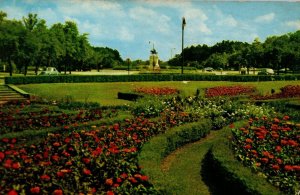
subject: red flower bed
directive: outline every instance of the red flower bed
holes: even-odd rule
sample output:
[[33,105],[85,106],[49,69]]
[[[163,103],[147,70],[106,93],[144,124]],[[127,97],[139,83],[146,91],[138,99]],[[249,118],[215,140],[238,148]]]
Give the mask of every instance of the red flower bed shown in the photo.
[[0,191],[7,193],[11,191],[15,191],[19,193],[24,192],[27,194],[34,193],[48,194],[55,193],[63,190],[64,193],[72,192],[83,193],[88,193],[102,191],[122,191],[122,188],[142,186],[147,186],[148,177],[140,173],[140,169],[134,159],[138,150],[145,141],[158,129],[157,125],[143,118],[136,118],[135,121],[128,120],[122,127],[119,123],[111,126],[103,126],[90,131],[85,131],[62,134],[51,134],[43,143],[27,146],[19,146],[17,139],[3,139],[0,144],[0,171],[2,174],[0,182]]
[[68,131],[63,134],[51,134],[44,140],[32,145],[23,145],[17,139],[2,139],[0,142],[0,192],[7,194],[33,194],[37,193],[44,194],[105,194],[123,194],[127,193],[134,194],[152,194],[155,190],[148,182],[148,177],[142,173],[137,161],[137,154],[144,143],[153,135],[164,131],[168,128],[176,125],[188,120],[188,116],[180,112],[168,111],[162,118],[163,121],[152,122],[141,115],[133,120],[128,119],[123,122],[108,126],[92,127],[89,129],[76,132],[72,132]]
[[205,96],[205,97],[209,97],[226,96],[235,96],[243,94],[250,94],[254,92],[255,90],[255,88],[251,86],[217,86],[219,87],[214,87],[206,89]]
[[261,96],[261,95],[252,96],[251,95],[252,99],[259,100],[276,99],[284,98],[299,97],[300,97],[300,85],[288,85],[280,89],[281,91],[280,93],[276,93],[274,94]]
[[[0,124],[1,128],[0,133],[5,134],[3,133],[22,131],[28,129],[39,129],[49,127],[58,127],[71,125],[93,120],[98,120],[102,118],[106,115],[104,112],[99,109],[83,110],[79,111],[76,113],[68,114],[61,111],[52,111],[45,107],[37,111],[28,112],[24,110],[26,106],[22,106],[16,107],[11,107],[4,109],[0,110]],[[32,105],[26,105],[27,110]]]
[[151,95],[155,95],[159,96],[164,95],[169,95],[176,94],[180,91],[174,88],[164,87],[163,88],[157,87],[148,88],[140,87],[142,88],[138,88],[134,89],[135,92],[140,93]]
[[247,127],[232,130],[233,134],[233,147],[236,153],[236,156],[248,166],[255,169],[256,171],[261,172],[268,177],[268,181],[279,187],[280,189],[292,194],[299,190],[300,174],[300,130],[300,124],[294,124],[288,121],[289,117],[286,116],[281,120],[277,118],[272,119],[262,118],[250,119]]

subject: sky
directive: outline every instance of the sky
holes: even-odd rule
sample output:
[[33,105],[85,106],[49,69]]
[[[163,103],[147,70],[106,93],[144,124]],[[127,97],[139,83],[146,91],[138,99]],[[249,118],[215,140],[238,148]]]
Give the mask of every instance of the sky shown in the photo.
[[184,47],[189,47],[193,45],[205,44],[211,46],[223,40],[239,41],[252,43],[256,37],[262,42],[268,37],[273,36],[279,36],[283,34],[300,30],[300,1],[293,0],[287,1],[228,1],[180,0],[0,0],[0,9],[8,14],[8,18],[20,20],[29,13],[36,13],[40,19],[46,19],[48,27],[56,23],[63,23],[70,20],[76,23],[81,34],[87,33],[91,46],[107,47],[118,50],[123,59],[129,58],[133,60],[140,59],[145,60],[149,58],[150,50],[154,47],[158,53],[160,59],[165,61],[177,54],[181,53],[182,43],[182,17],[185,17],[186,23],[184,30]]

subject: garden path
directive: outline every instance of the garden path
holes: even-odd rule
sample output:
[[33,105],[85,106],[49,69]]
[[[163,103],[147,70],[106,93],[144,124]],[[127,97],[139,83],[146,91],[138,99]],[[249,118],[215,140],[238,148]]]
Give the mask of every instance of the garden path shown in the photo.
[[181,188],[176,190],[181,192],[178,194],[193,194],[204,195],[211,194],[209,187],[206,184],[201,175],[202,171],[201,169],[202,165],[202,161],[209,149],[212,145],[218,136],[222,136],[221,131],[212,131],[207,137],[202,139],[198,141],[187,145],[178,149],[169,155],[165,158],[161,165],[161,169],[168,178],[172,178],[172,182],[176,183]]

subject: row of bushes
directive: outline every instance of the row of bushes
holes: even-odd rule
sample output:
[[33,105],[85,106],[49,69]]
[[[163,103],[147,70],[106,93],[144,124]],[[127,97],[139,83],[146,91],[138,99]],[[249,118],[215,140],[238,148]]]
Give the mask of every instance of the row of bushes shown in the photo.
[[144,81],[198,81],[230,81],[243,82],[264,81],[287,80],[300,80],[300,74],[294,75],[277,75],[273,76],[265,75],[220,75],[198,74],[141,74],[137,75],[92,75],[88,76],[84,75],[70,75],[48,76],[23,76],[9,77],[5,77],[5,84],[20,84],[43,83],[71,83],[94,82],[121,82]]
[[139,98],[145,97],[143,95],[135,93],[129,92],[128,93],[124,92],[118,92],[117,97],[118,95],[118,99],[122,99],[131,101],[135,101]]
[[271,194],[282,194],[279,190],[273,186],[264,178],[263,174],[259,175],[254,173],[248,168],[244,167],[241,163],[235,159],[232,149],[231,149],[228,137],[231,135],[229,127],[226,127],[221,130],[225,133],[219,139],[215,140],[214,144],[207,154],[203,163],[202,166],[206,173],[205,176],[206,180],[211,181],[207,183],[213,183],[214,187],[213,189],[216,194],[255,194],[260,194],[264,195]]
[[149,175],[151,182],[155,187],[158,190],[163,194],[172,194],[168,191],[171,187],[167,187],[163,184],[158,182],[162,180],[157,178],[165,178],[160,168],[160,165],[165,156],[166,156],[180,147],[186,144],[200,139],[206,136],[210,131],[212,127],[210,118],[202,121],[182,125],[169,130],[164,134],[159,135],[154,137],[148,142],[144,145],[141,152],[139,156],[139,164],[143,166],[143,169],[147,175]]

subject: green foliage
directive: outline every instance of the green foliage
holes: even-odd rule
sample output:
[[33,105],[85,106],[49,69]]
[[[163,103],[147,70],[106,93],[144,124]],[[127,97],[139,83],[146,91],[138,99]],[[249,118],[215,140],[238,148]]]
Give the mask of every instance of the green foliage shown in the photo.
[[123,62],[118,51],[105,47],[92,47],[90,44],[86,33],[80,34],[76,23],[71,21],[67,21],[63,24],[59,23],[53,24],[49,29],[45,20],[38,18],[38,14],[30,13],[20,21],[14,20],[10,20],[6,18],[7,14],[1,11],[0,18],[0,60],[1,60],[9,64],[10,76],[12,76],[12,64],[16,64],[19,72],[23,72],[26,76],[29,65],[35,67],[35,74],[38,74],[38,68],[45,67],[54,66],[61,72],[70,72],[73,70],[89,70],[93,68],[97,69],[104,68],[110,68],[114,65],[119,64]]
[[101,107],[99,103],[91,102],[80,102],[70,101],[70,99],[66,98],[68,99],[63,100],[57,104],[58,107],[62,109],[68,109],[72,110],[83,109],[93,109]]
[[191,123],[177,127],[167,132],[165,135],[167,141],[166,143],[166,147],[164,151],[163,156],[166,156],[177,149],[178,148],[188,143],[190,143],[199,140],[199,139],[204,137],[209,134],[209,133],[212,128],[212,124],[210,120],[202,120],[204,121]]
[[203,75],[197,74],[142,74],[138,75],[94,75],[90,76],[80,75],[70,75],[48,76],[28,76],[24,77],[20,76],[10,77],[5,77],[5,84],[20,84],[43,83],[72,83],[95,82],[119,82],[142,81],[224,81],[245,82],[268,81],[296,80],[300,80],[300,75],[275,75],[277,76],[262,75],[258,76],[254,75],[211,75],[207,74]]
[[138,99],[143,97],[143,95],[135,93],[118,92],[118,99],[122,99],[132,101],[134,101]]
[[241,161],[244,165],[252,169],[256,173],[260,174],[266,177],[268,181],[281,190],[289,194],[295,194],[299,189],[299,183],[297,177],[297,173],[300,168],[300,159],[296,156],[299,156],[299,149],[297,141],[300,131],[296,124],[291,123],[288,116],[284,116],[283,119],[275,118],[269,118],[265,117],[252,119],[249,120],[247,125],[241,128],[236,128],[232,129],[232,148],[237,159]]
[[[209,175],[206,175],[207,179],[211,180],[216,186],[216,191],[221,192],[227,194],[260,194],[264,195],[273,194],[281,194],[281,192],[270,184],[265,178],[261,176],[251,172],[249,168],[244,167],[241,163],[236,160],[232,151],[230,147],[228,136],[230,136],[230,131],[229,127],[225,127],[222,131],[224,131],[224,135],[214,142],[215,143],[207,155],[203,165],[208,171]],[[241,122],[240,124],[236,124],[236,126],[242,126]]]
[[168,130],[165,134],[161,134],[154,137],[144,145],[141,152],[139,156],[139,163],[144,166],[144,171],[149,176],[152,183],[154,184],[155,188],[159,190],[161,194],[172,194],[173,188],[175,184],[172,184],[172,186],[166,186],[165,178],[160,168],[160,165],[164,157],[181,146],[187,143],[198,140],[204,137],[209,133],[211,128],[210,124],[210,120],[203,120],[203,121],[187,124]]
[[138,116],[142,114],[146,116],[147,117],[156,117],[158,116],[165,110],[166,106],[165,102],[166,102],[165,98],[156,96],[146,96],[146,97],[138,99],[132,106],[132,111],[134,115]]
[[[188,47],[183,50],[184,58],[185,61],[184,66],[197,62],[201,67],[209,66],[217,68],[231,69],[240,70],[244,65],[248,70],[252,67],[260,68],[264,67],[269,68],[273,68],[279,75],[279,69],[288,68],[294,73],[299,72],[300,70],[299,64],[300,60],[299,51],[300,48],[299,43],[300,32],[299,30],[293,33],[290,33],[279,36],[271,36],[267,38],[265,42],[261,43],[257,37],[251,44],[238,41],[232,41],[224,40],[210,47],[206,45],[200,45]],[[182,62],[182,53],[169,60],[168,63],[173,66],[181,66]]]

